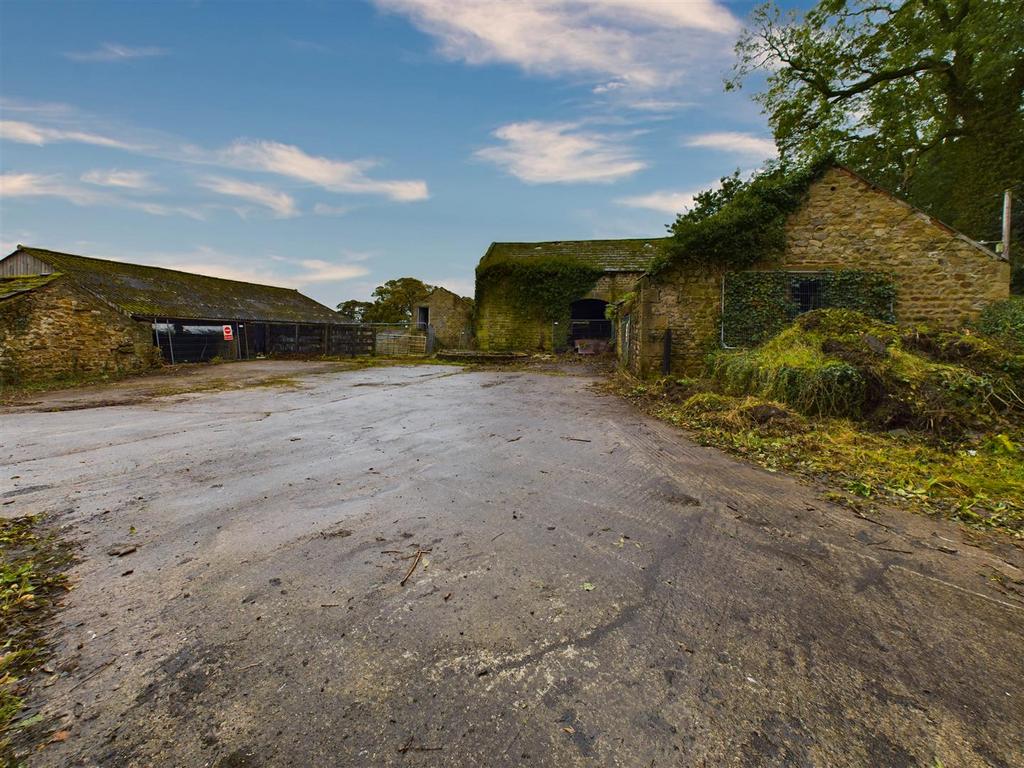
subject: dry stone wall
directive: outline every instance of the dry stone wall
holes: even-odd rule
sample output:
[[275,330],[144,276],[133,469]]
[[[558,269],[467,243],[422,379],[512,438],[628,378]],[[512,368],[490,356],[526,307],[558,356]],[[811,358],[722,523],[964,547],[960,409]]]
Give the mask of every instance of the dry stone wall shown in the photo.
[[153,343],[150,325],[132,320],[88,295],[76,290],[64,279],[59,278],[47,285],[32,291],[0,302],[0,383],[7,385],[73,378],[86,375],[138,372],[160,364],[160,355]]

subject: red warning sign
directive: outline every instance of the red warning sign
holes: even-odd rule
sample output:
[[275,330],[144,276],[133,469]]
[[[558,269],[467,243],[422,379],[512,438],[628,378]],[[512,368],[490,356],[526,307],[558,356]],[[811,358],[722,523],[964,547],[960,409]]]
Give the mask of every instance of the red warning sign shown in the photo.
[[233,341],[233,329],[231,325],[223,325],[223,337],[225,341]]

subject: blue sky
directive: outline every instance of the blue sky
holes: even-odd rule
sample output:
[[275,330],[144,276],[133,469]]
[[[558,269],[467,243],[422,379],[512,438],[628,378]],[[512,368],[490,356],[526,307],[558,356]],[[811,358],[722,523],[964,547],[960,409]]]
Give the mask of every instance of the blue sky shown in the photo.
[[296,287],[326,304],[368,296],[376,284],[408,274],[471,295],[474,266],[491,241],[659,236],[692,194],[735,168],[754,168],[772,153],[766,122],[747,92],[724,94],[721,83],[733,64],[732,46],[752,5],[708,0],[503,0],[386,0],[306,3],[196,2],[41,3],[4,1],[0,6],[0,242],[5,254],[17,243]]

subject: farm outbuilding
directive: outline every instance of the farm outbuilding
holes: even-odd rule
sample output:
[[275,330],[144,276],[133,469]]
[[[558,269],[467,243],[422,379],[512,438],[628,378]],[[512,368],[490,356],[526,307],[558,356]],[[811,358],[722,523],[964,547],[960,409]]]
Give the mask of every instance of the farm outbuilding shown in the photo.
[[212,277],[175,270],[93,258],[22,246],[0,261],[0,375],[6,383],[96,374],[141,371],[164,360],[172,363],[240,359],[271,355],[357,354],[373,352],[373,334],[357,325],[340,323],[335,312],[292,289]]
[[700,370],[709,350],[753,346],[805,311],[828,307],[856,309],[886,321],[954,329],[977,317],[985,306],[1009,296],[1010,266],[1008,260],[842,166],[829,166],[812,176],[797,208],[786,219],[781,253],[740,270],[667,261],[643,276],[618,312],[618,353],[622,364],[637,373],[694,373]]
[[431,289],[428,295],[416,306],[413,320],[416,327],[433,334],[434,347],[451,349],[468,348],[472,337],[473,301],[463,297],[445,288],[439,286]]
[[653,258],[660,252],[664,239],[589,240],[538,242],[493,242],[478,265],[476,273],[476,335],[479,348],[486,351],[548,351],[565,348],[580,342],[606,343],[612,339],[612,323],[606,316],[606,307],[630,292]]
[[1008,260],[841,166],[825,164],[797,177],[792,194],[793,207],[778,220],[778,244],[770,257],[732,258],[736,253],[749,253],[716,235],[703,243],[706,249],[681,251],[675,238],[504,243],[493,243],[478,264],[476,287],[478,346],[487,351],[592,350],[611,341],[623,366],[639,374],[698,372],[712,349],[754,345],[805,311],[827,307],[854,308],[883,320],[955,328],[976,317],[985,306],[1008,296],[1011,277]]

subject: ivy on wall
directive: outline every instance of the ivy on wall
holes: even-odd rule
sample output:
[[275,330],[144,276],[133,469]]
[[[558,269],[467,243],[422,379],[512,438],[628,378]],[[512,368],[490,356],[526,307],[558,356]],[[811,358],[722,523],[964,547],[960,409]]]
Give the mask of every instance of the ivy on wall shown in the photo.
[[834,163],[831,158],[824,158],[799,169],[776,168],[744,182],[738,175],[722,178],[719,188],[699,193],[691,210],[679,216],[669,228],[672,234],[665,251],[651,262],[650,272],[656,273],[672,265],[739,270],[748,268],[759,262],[776,258],[783,252],[786,240],[785,224],[788,217],[803,201],[812,182]]
[[776,334],[800,314],[801,308],[795,296],[799,285],[810,279],[818,282],[819,300],[813,308],[839,308],[857,310],[871,317],[890,323],[895,322],[893,309],[896,293],[895,284],[890,276],[882,273],[858,270],[840,270],[815,273],[797,273],[774,270],[737,272],[726,274],[723,292],[722,321],[722,339],[727,346],[752,346]]
[[503,300],[539,314],[547,321],[558,321],[568,317],[571,303],[589,293],[603,274],[603,270],[568,257],[548,257],[525,260],[513,259],[486,262],[479,265],[476,272],[478,301],[484,301],[491,290],[501,292]]

